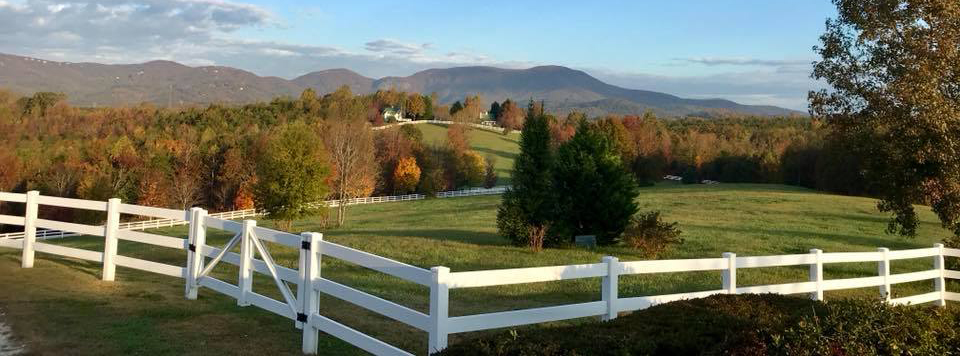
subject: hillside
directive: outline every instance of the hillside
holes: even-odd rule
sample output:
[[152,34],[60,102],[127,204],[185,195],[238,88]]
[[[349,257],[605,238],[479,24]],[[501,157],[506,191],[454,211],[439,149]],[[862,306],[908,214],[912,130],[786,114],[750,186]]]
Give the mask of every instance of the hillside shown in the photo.
[[[496,160],[495,167],[498,177],[498,185],[503,185],[510,184],[515,157],[519,152],[519,134],[504,135],[480,129],[475,129],[470,131],[470,139],[471,149],[486,157],[492,157]],[[447,139],[447,126],[435,124],[420,124],[415,126],[423,133],[425,143],[436,145],[443,144]]]
[[505,69],[489,67],[464,67],[444,69],[432,69],[416,73],[408,77],[389,77],[378,80],[374,84],[378,89],[395,88],[401,90],[427,93],[436,92],[442,102],[452,102],[465,96],[479,94],[487,101],[502,101],[506,99],[523,102],[531,99],[544,101],[549,109],[557,111],[567,111],[572,110],[587,111],[596,115],[611,114],[635,114],[650,110],[662,116],[685,116],[689,115],[714,116],[736,113],[763,116],[785,116],[803,114],[795,111],[771,106],[760,106],[744,105],[721,99],[686,99],[660,92],[626,89],[605,83],[582,71],[559,66],[542,66],[526,69]]
[[0,54],[0,87],[23,93],[42,91],[65,92],[72,104],[82,106],[115,106],[149,102],[162,106],[202,105],[213,103],[235,104],[269,100],[278,96],[295,96],[309,87],[322,94],[331,92],[346,84],[356,93],[368,93],[376,90],[393,88],[426,94],[437,92],[441,104],[449,104],[468,95],[481,95],[486,102],[512,100],[522,102],[532,99],[545,102],[549,110],[560,112],[575,110],[588,112],[593,115],[614,114],[641,114],[649,109],[661,116],[695,116],[714,117],[732,115],[781,116],[805,115],[801,112],[770,106],[744,105],[722,99],[687,99],[659,92],[627,89],[605,83],[584,72],[558,66],[544,66],[525,69],[505,69],[489,67],[463,67],[425,70],[406,77],[388,77],[376,80],[368,78],[346,69],[334,69],[312,72],[291,80],[259,75],[239,69],[221,66],[191,67],[168,61],[154,61],[138,64],[124,64],[70,63],[4,54]]

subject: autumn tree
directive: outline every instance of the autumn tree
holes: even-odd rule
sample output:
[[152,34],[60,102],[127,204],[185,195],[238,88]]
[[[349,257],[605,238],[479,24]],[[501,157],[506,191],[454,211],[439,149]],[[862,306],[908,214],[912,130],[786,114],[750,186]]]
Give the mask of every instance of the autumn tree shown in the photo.
[[499,122],[501,126],[508,130],[516,130],[522,127],[525,115],[524,110],[519,107],[515,102],[508,99],[500,107],[499,118]]
[[203,170],[203,164],[197,152],[191,148],[186,148],[175,154],[172,167],[168,181],[170,182],[169,189],[172,200],[177,208],[184,210],[188,209],[198,203],[202,198],[202,191],[204,187],[202,172]]
[[286,125],[277,128],[266,147],[257,166],[259,180],[254,188],[257,208],[267,213],[267,217],[278,221],[278,227],[287,231],[291,230],[293,221],[316,214],[319,210],[317,203],[322,202],[329,189],[326,183],[330,172],[326,153],[315,128],[299,123]]
[[415,190],[420,180],[421,171],[414,158],[412,157],[402,157],[397,163],[394,173],[393,182],[397,194],[407,194]]
[[466,186],[480,186],[483,182],[486,165],[484,158],[479,154],[473,151],[467,151],[462,153],[461,152],[458,162],[459,166],[457,167],[459,180],[459,184]]
[[417,93],[413,93],[406,97],[406,101],[404,107],[406,116],[414,118],[420,118],[424,116],[426,112],[426,104],[423,97]]
[[880,199],[879,210],[893,214],[887,231],[913,236],[916,232],[918,220],[913,204],[924,203],[931,206],[944,226],[960,236],[960,154],[960,75],[960,7],[956,0],[833,0],[839,12],[837,18],[828,20],[820,45],[814,49],[823,58],[815,63],[812,77],[829,84],[829,88],[810,93],[810,106],[813,114],[826,120],[837,133],[836,139],[854,143],[859,156],[863,158],[868,179],[877,187]]
[[462,154],[470,149],[470,127],[464,124],[458,124],[450,125],[447,131],[447,142],[449,147],[458,154]]
[[328,117],[324,124],[324,141],[329,152],[332,165],[334,196],[340,203],[337,208],[338,213],[337,224],[342,226],[345,221],[346,203],[349,199],[370,194],[374,190],[377,171],[374,153],[373,133],[363,115],[363,104],[361,100],[352,97],[348,99],[342,98],[330,104]]

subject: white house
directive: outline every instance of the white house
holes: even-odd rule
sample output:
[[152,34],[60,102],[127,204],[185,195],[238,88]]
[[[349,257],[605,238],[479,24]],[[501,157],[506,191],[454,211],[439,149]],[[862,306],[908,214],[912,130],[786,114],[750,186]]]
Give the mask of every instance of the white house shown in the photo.
[[412,121],[409,119],[405,119],[403,116],[403,112],[397,109],[390,107],[383,109],[383,114],[384,122],[401,122]]

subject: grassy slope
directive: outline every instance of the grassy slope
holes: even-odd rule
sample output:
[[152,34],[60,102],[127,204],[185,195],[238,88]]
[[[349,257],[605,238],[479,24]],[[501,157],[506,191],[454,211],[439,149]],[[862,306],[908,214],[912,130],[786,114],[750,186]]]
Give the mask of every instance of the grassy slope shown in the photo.
[[[470,135],[470,140],[472,149],[484,156],[493,156],[496,160],[495,167],[497,171],[499,179],[498,184],[509,184],[514,160],[519,151],[518,144],[519,134],[513,133],[506,135],[480,129],[472,129]],[[424,142],[430,144],[442,144],[446,142],[447,138],[447,130],[446,125],[432,124],[419,124],[415,126],[420,129],[424,135]]]
[[[122,353],[137,345],[152,354],[176,354],[220,350],[230,353],[297,353],[299,335],[290,322],[253,308],[237,308],[230,299],[206,290],[199,301],[183,301],[181,280],[119,268],[117,284],[97,282],[97,266],[39,254],[37,269],[20,270],[18,252],[2,248],[0,252],[0,286],[24,286],[0,288],[0,304],[17,333],[31,341],[38,350],[84,353]],[[884,234],[885,216],[876,212],[874,200],[830,195],[779,185],[738,185],[686,186],[668,184],[643,189],[639,199],[644,209],[661,209],[668,221],[679,221],[687,242],[662,258],[695,258],[716,257],[728,250],[743,255],[806,253],[811,247],[831,251],[873,251],[882,245],[893,249],[928,247],[947,235],[927,208],[920,208],[921,225],[917,239],[906,239]],[[296,230],[325,232],[326,239],[422,267],[445,265],[456,271],[598,262],[603,255],[615,255],[623,261],[640,260],[640,255],[626,248],[602,248],[592,251],[569,249],[549,250],[537,255],[509,245],[495,233],[495,212],[499,196],[488,196],[359,206],[350,208],[349,227],[326,231],[310,220],[297,223]],[[598,300],[600,279],[591,279],[452,291],[451,315],[459,315]],[[327,257],[323,262],[323,276],[427,313],[428,289]],[[425,349],[426,334],[327,296],[321,304],[324,314],[404,348],[420,352]],[[716,289],[720,287],[720,272],[697,272],[666,275],[624,277],[621,281],[621,297]],[[807,280],[807,267],[738,270],[739,285],[782,283]],[[122,242],[120,254],[183,265],[183,253]],[[874,263],[826,265],[826,278],[874,275],[876,267]],[[930,268],[930,259],[893,262],[893,273]],[[896,295],[930,290],[930,281],[893,286]],[[328,353],[348,354],[354,350],[331,337],[322,339]],[[296,266],[296,251],[274,247],[274,256],[284,265]],[[102,243],[89,237],[57,242],[97,250]],[[845,295],[876,296],[876,287],[849,292],[827,292],[827,299]],[[256,281],[255,290],[278,297],[266,278]],[[236,270],[221,266],[217,274],[235,282]],[[223,244],[228,236],[210,231],[210,244]],[[71,329],[90,330],[85,333],[62,333],[64,320]],[[185,236],[183,228],[163,229],[163,233]],[[190,344],[207,345],[202,349],[191,349]],[[120,338],[119,342],[107,341],[112,334]]]

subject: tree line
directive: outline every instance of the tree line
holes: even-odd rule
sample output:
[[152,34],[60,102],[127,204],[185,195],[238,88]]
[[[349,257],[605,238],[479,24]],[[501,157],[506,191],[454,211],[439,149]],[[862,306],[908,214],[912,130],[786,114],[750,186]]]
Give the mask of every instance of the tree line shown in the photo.
[[[382,125],[384,108],[403,107],[409,117],[428,119],[451,109],[447,106],[434,106],[432,97],[389,90],[356,96],[346,87],[322,97],[308,88],[297,98],[278,98],[271,101],[238,106],[216,106],[164,109],[147,104],[114,108],[81,108],[69,106],[63,94],[42,92],[23,97],[0,89],[0,191],[40,190],[43,194],[94,200],[117,198],[136,204],[184,209],[200,205],[215,210],[233,210],[257,207],[271,209],[286,220],[324,210],[300,208],[291,209],[290,201],[345,199],[382,194],[426,193],[464,187],[496,184],[492,160],[469,149],[470,130],[466,125],[454,125],[445,144],[427,145],[418,129],[411,126],[375,131],[370,126]],[[44,213],[65,219],[86,217],[46,208]],[[478,112],[479,96],[467,99],[469,109]],[[335,223],[343,224],[344,208],[339,208]],[[301,192],[297,198],[288,195],[289,191]],[[8,204],[1,209],[16,209]],[[305,181],[308,175],[316,181]]]
[[[271,101],[238,106],[211,105],[206,107],[163,109],[146,104],[120,108],[72,108],[61,93],[39,93],[24,97],[0,90],[0,190],[17,191],[36,189],[51,195],[97,200],[115,197],[139,204],[183,209],[202,205],[218,211],[264,207],[269,197],[282,196],[292,183],[277,183],[280,173],[291,175],[313,156],[324,187],[300,200],[346,199],[376,195],[418,193],[427,194],[473,186],[496,186],[495,159],[470,150],[470,126],[451,124],[444,143],[428,143],[413,124],[371,132],[370,127],[383,124],[383,109],[403,107],[408,117],[452,119],[456,122],[478,122],[485,110],[491,119],[507,129],[520,129],[532,111],[544,112],[538,102],[521,108],[515,101],[493,102],[487,111],[480,96],[471,96],[450,106],[434,105],[435,97],[390,90],[355,96],[347,87],[322,96],[308,89],[297,98],[278,98]],[[817,120],[801,118],[662,119],[649,113],[639,116],[602,117],[589,120],[597,131],[610,138],[615,152],[641,186],[653,184],[667,174],[683,175],[690,183],[708,179],[724,182],[787,183],[847,194],[869,194],[857,166],[858,160],[829,136]],[[576,112],[563,117],[543,113],[551,145],[555,148],[572,139],[585,116]],[[336,223],[342,224],[346,208],[338,208]],[[294,153],[298,145],[318,151]]]

